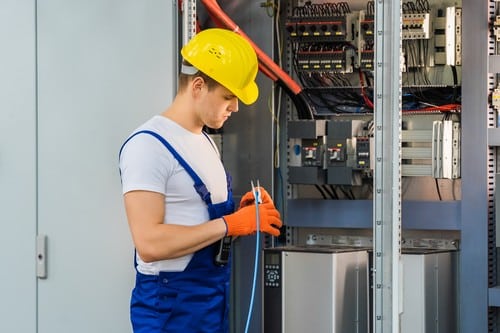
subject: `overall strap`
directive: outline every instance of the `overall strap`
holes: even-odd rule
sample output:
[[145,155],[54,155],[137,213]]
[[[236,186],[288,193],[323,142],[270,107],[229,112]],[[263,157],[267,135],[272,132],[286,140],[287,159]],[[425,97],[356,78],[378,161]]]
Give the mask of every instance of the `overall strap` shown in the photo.
[[[226,171],[227,189],[228,194],[228,198],[232,198],[232,178],[230,174]],[[203,131],[202,133],[203,133],[212,146],[217,153],[218,151],[218,150],[207,133]]]
[[194,187],[196,191],[200,196],[204,202],[208,204],[212,203],[210,194],[208,190],[205,185],[199,177],[183,158],[176,151],[162,136],[155,132],[148,130],[142,130],[137,132],[132,135],[125,141],[120,150],[119,155],[120,155],[126,143],[130,140],[137,135],[142,133],[151,135],[160,141],[172,154],[191,177],[194,181]]

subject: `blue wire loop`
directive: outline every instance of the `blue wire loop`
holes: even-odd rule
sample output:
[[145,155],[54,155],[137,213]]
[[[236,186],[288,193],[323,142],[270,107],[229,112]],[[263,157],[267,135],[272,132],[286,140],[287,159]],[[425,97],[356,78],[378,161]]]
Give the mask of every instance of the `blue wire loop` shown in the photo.
[[248,333],[249,328],[252,315],[253,311],[253,307],[256,289],[256,285],[260,253],[260,225],[259,206],[262,202],[259,180],[257,180],[257,188],[254,187],[253,181],[251,181],[252,192],[254,197],[255,202],[256,218],[256,239],[255,252],[254,267],[252,289],[250,302],[245,329],[245,333]]

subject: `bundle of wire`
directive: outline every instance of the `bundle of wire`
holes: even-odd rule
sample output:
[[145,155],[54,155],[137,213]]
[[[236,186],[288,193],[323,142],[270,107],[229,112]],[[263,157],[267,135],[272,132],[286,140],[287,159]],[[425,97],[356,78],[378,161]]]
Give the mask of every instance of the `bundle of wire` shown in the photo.
[[314,17],[323,16],[339,16],[347,14],[351,12],[349,5],[350,4],[346,2],[332,3],[325,3],[315,4],[308,2],[303,6],[298,6],[294,7],[292,11],[292,15],[297,16],[310,16]]
[[404,113],[413,112],[460,112],[461,106],[461,98],[458,87],[443,86],[439,87],[424,87],[419,86],[415,87],[406,87],[403,89],[402,104],[402,108]]

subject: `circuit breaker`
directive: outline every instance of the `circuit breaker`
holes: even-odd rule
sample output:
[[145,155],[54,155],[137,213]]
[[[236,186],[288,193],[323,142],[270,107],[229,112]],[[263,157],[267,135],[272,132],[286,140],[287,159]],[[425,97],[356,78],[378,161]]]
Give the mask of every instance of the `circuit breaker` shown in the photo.
[[359,185],[361,178],[355,176],[357,171],[361,169],[370,169],[370,139],[365,136],[357,138],[358,133],[362,133],[366,122],[357,120],[347,120],[343,121],[337,120],[332,120],[327,122],[327,138],[326,142],[327,160],[326,166],[327,168],[327,184],[354,185]]
[[288,122],[289,150],[289,182],[295,184],[315,184],[360,185],[362,177],[371,175],[371,169],[373,153],[373,137],[366,136],[366,122],[359,120],[299,120]]
[[326,132],[326,121],[322,120],[302,120],[300,121],[289,121],[288,128],[289,143],[291,151],[289,155],[289,166],[288,170],[290,183],[303,184],[325,184],[324,155]]

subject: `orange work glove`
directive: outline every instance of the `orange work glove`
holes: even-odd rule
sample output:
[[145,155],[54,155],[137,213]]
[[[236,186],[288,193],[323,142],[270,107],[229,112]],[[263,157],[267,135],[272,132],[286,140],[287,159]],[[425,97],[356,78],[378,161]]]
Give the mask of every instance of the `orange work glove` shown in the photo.
[[[256,232],[256,208],[254,204],[243,207],[232,214],[226,215],[222,217],[225,223],[227,228],[226,236],[243,236],[252,234]],[[277,211],[272,202],[268,203],[259,204],[259,217],[260,231],[270,234],[274,236],[279,236],[280,233],[279,228],[282,226],[282,222],[280,218],[280,213]]]
[[[254,195],[252,191],[249,191],[243,195],[240,201],[240,205],[239,207],[240,209],[246,206],[253,204],[255,200]],[[272,202],[272,200],[270,196],[266,190],[262,187],[257,187],[256,190],[260,188],[261,203],[263,204],[267,203]]]

